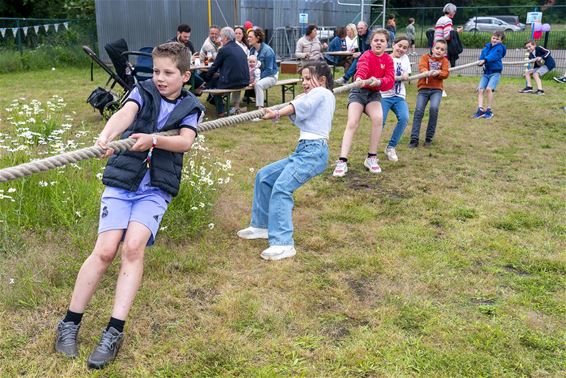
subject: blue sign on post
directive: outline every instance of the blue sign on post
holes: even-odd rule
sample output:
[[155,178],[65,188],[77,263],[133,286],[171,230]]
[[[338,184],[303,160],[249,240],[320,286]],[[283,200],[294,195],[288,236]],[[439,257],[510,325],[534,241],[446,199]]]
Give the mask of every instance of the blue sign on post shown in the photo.
[[541,22],[543,13],[541,12],[529,12],[527,13],[526,24],[530,24],[536,22]]
[[308,24],[308,13],[300,13],[299,16],[299,23],[302,24]]

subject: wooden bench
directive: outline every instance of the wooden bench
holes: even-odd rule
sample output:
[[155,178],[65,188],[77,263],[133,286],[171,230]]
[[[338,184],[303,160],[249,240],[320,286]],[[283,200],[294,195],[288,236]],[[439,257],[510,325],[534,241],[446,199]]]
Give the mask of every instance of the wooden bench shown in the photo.
[[[252,90],[255,88],[252,86],[247,86],[247,87],[231,89],[206,89],[202,92],[211,95],[221,96],[223,101],[225,105],[226,113],[227,115],[230,108],[230,103],[231,97],[233,93],[239,92],[247,90]],[[288,93],[292,94],[292,98],[296,97],[295,96],[295,87],[300,81],[300,79],[283,79],[285,80],[280,80],[273,86],[265,90],[265,105],[268,106],[268,90],[276,86],[281,86],[282,101],[284,104],[286,95]]]

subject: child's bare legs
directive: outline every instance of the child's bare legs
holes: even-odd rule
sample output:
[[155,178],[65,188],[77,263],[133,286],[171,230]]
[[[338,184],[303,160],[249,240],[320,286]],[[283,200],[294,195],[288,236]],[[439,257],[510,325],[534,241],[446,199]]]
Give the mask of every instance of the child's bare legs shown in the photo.
[[[479,108],[483,108],[483,98],[484,90],[480,88],[478,90],[478,106]],[[489,100],[488,101],[489,103]]]
[[528,87],[532,87],[531,82],[531,72],[533,71],[527,71],[525,72],[526,86]]
[[104,232],[99,235],[92,253],[84,262],[78,274],[70,303],[69,310],[78,313],[83,313],[91,298],[95,290],[98,283],[115,257],[124,231],[122,230],[112,230]]
[[112,313],[112,317],[118,319],[125,320],[127,316],[140,285],[143,273],[144,253],[146,245],[151,235],[151,231],[145,226],[132,220],[128,226],[122,248],[121,257],[121,265],[117,282],[116,287],[115,299]]
[[348,109],[348,116],[347,125],[344,134],[342,142],[340,157],[347,158],[350,151],[353,138],[359,126],[360,119],[362,114],[364,110],[364,106],[362,104],[353,102],[349,104]]
[[[487,96],[487,109],[491,109],[492,108],[492,104],[494,95],[494,91],[490,88],[486,88]],[[481,105],[480,106],[481,108]]]
[[375,101],[366,105],[365,112],[369,117],[371,121],[370,141],[369,146],[368,152],[371,154],[377,154],[377,150],[380,140],[382,131],[383,115],[381,104],[380,102],[375,102]]
[[[533,73],[533,77],[537,86],[537,90],[542,90],[542,84],[539,73],[538,72],[534,72],[536,73]],[[528,83],[531,81],[527,80]],[[528,84],[529,86],[531,85],[529,84]]]

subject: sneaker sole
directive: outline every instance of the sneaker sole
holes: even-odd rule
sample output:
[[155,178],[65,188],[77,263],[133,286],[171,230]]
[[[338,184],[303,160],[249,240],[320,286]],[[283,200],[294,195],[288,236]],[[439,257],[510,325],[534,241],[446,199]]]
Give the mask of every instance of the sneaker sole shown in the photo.
[[240,233],[236,233],[238,234],[236,235],[242,239],[248,240],[261,239],[268,239],[268,235],[240,235]]
[[260,255],[261,258],[268,261],[276,261],[292,257],[296,255],[296,251],[294,248],[291,252],[278,254],[276,255],[264,255],[262,252]]
[[382,172],[381,168],[379,171],[373,171],[368,167],[364,165],[365,169],[371,173],[376,174],[378,174]]

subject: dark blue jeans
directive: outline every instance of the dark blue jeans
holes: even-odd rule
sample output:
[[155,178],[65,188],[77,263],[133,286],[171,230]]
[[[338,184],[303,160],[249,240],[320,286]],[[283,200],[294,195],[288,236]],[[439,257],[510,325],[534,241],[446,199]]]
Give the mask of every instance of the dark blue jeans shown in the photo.
[[442,97],[442,90],[436,89],[423,88],[418,91],[416,106],[414,113],[414,115],[411,136],[411,141],[418,141],[419,137],[421,124],[427,103],[430,101],[429,119],[426,134],[426,141],[431,141],[434,136],[438,118],[439,107]]

